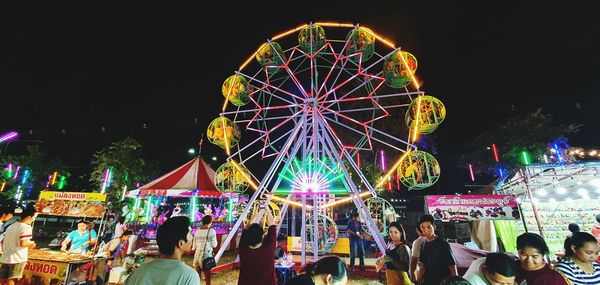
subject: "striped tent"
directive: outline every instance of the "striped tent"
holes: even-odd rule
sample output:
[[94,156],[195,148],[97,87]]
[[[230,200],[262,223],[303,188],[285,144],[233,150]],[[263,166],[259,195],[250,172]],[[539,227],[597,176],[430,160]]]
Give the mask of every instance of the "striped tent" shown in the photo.
[[220,197],[221,193],[217,189],[213,183],[215,172],[208,164],[199,157],[196,157],[178,168],[144,185],[139,188],[126,193],[126,197],[144,197],[150,195],[180,197],[190,197],[194,196],[203,197]]

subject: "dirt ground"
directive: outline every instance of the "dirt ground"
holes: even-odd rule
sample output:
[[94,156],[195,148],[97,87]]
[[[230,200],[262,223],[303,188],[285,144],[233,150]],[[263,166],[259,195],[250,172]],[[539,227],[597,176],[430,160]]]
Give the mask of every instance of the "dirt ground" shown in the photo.
[[[225,270],[227,271],[220,272],[212,276],[211,285],[237,284],[239,273],[238,269]],[[369,283],[378,281],[373,279],[368,279],[364,277],[358,276],[350,276],[349,280],[347,284],[352,285],[359,285],[371,284]],[[380,283],[371,283],[374,284],[382,284]],[[204,284],[204,280],[202,280],[203,285]]]
[[[230,285],[237,284],[239,273],[239,269],[229,269],[213,274],[212,276],[211,285]],[[376,282],[378,278],[368,278],[363,276],[355,275],[350,275],[348,283],[350,285],[359,285],[372,284],[369,282]],[[221,259],[219,263],[220,264],[231,262],[236,258],[236,251],[229,251],[224,254]],[[193,258],[193,256],[189,256],[185,255],[183,259],[185,263],[191,266]],[[202,279],[202,284],[204,284],[204,279]],[[374,284],[382,284],[380,283],[371,283]]]

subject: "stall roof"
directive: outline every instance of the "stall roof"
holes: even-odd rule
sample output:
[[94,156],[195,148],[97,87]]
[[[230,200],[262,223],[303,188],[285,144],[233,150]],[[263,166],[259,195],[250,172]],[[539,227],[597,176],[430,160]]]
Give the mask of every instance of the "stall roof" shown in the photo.
[[498,186],[496,193],[519,195],[526,193],[527,186],[531,191],[533,196],[541,200],[553,198],[556,200],[561,200],[570,197],[573,199],[600,199],[600,162],[589,162],[585,163],[559,164],[548,164],[532,165],[528,166],[522,171],[517,172],[514,176]]
[[220,197],[221,194],[213,183],[215,172],[208,164],[199,157],[196,157],[178,168],[146,184],[137,189],[126,192],[126,197],[134,197],[151,195],[164,196],[187,197],[195,196],[206,197]]

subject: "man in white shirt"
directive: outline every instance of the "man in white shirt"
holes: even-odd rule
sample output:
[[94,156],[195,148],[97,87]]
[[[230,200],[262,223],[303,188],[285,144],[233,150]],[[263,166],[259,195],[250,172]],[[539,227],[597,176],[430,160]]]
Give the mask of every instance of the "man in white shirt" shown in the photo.
[[517,266],[515,262],[515,258],[503,253],[490,253],[485,257],[479,258],[472,263],[464,276],[465,279],[469,281],[473,285],[511,285],[515,284],[515,278],[517,271]]
[[28,259],[28,248],[35,248],[35,242],[31,241],[32,235],[32,229],[31,225],[34,220],[36,211],[32,204],[31,206],[29,206],[22,212],[20,221],[12,225],[6,230],[3,245],[4,254],[0,258],[0,278],[4,279],[8,279],[8,285],[14,285],[16,281],[23,277],[22,276]]

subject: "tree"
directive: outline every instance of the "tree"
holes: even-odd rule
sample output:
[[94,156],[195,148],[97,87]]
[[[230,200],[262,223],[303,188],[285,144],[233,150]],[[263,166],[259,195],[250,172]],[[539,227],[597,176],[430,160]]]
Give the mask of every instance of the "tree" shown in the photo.
[[495,144],[499,153],[500,165],[507,171],[512,171],[519,167],[520,163],[520,157],[523,151],[527,151],[533,160],[541,158],[546,153],[550,144],[556,141],[568,141],[567,135],[578,132],[581,124],[564,124],[556,125],[552,124],[552,115],[543,113],[543,109],[540,108],[535,111],[524,116],[517,116],[509,118],[494,128],[480,134],[466,144],[467,150],[467,154],[462,155],[461,160],[462,165],[472,164],[477,174],[494,175],[496,168],[499,164],[495,161],[491,146]]
[[[24,155],[10,155],[4,159],[3,164],[11,163],[16,166],[20,166],[19,177],[16,179],[6,179],[6,183],[4,194],[8,198],[13,198],[17,190],[20,184],[22,193],[21,198],[29,198],[36,199],[40,189],[51,190],[57,190],[57,183],[47,186],[49,176],[56,172],[58,176],[70,177],[71,173],[67,171],[67,167],[59,158],[49,158],[47,153],[40,149],[38,145],[31,145],[26,147],[27,153]],[[24,174],[27,173],[27,178],[23,179]],[[31,188],[31,192],[26,190]]]
[[125,186],[129,186],[136,181],[144,181],[144,170],[146,163],[142,156],[142,144],[130,137],[128,137],[121,141],[114,142],[109,146],[102,149],[94,153],[91,163],[93,169],[90,180],[97,188],[97,192],[102,188],[104,181],[106,170],[110,168],[111,177],[110,186],[105,190],[108,195],[108,200],[113,205],[117,205],[123,193]]

